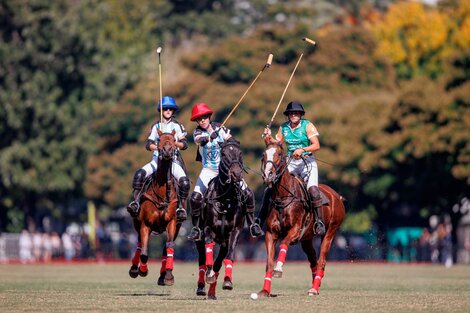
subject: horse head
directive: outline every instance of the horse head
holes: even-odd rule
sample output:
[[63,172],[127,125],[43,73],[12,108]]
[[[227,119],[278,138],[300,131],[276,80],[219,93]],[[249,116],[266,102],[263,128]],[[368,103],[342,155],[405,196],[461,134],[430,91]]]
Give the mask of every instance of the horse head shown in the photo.
[[174,154],[176,147],[174,135],[175,135],[175,130],[174,130],[170,133],[164,133],[159,129],[158,128],[159,142],[158,146],[159,156],[165,160],[170,160],[174,155]]
[[223,175],[227,176],[226,179],[227,182],[240,182],[243,178],[243,162],[242,153],[240,148],[240,144],[236,139],[230,138],[225,142],[221,144],[221,162],[220,171]]
[[263,179],[265,184],[271,187],[276,181],[279,176],[280,170],[282,166],[285,166],[284,152],[281,144],[273,140],[271,136],[266,136],[265,139],[266,148],[263,155],[262,168]]

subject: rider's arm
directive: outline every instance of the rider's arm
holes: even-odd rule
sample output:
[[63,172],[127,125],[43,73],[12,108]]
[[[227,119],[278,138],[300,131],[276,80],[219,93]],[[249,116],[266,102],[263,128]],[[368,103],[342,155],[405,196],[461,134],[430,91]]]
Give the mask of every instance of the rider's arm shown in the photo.
[[276,139],[278,143],[283,144],[284,144],[284,138],[283,136],[281,127],[280,126],[276,135]]
[[196,129],[193,134],[194,140],[197,145],[205,146],[209,141],[209,134],[206,132],[204,132],[200,129],[196,128]]
[[311,122],[307,126],[307,135],[311,143],[312,144],[308,146],[303,148],[304,151],[312,153],[319,150],[320,149],[320,145],[318,137],[319,137],[319,133],[315,127]]
[[186,136],[187,136],[187,133],[182,125],[178,123],[179,128],[179,130],[177,126],[177,133],[175,134],[176,140],[175,145],[181,150],[185,150],[188,148],[188,144]]
[[157,124],[154,124],[151,128],[147,139],[146,146],[146,150],[150,151],[154,151],[158,149],[157,143],[158,141],[159,136],[158,135]]

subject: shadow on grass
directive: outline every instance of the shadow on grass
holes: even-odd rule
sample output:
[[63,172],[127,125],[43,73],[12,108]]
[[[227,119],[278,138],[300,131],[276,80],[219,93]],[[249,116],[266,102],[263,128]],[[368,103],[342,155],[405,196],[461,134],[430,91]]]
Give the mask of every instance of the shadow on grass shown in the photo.
[[[124,294],[126,293],[117,294],[117,296],[122,297],[143,297],[147,296],[162,297],[167,297],[172,295],[169,293],[152,293],[148,292],[150,293],[134,293]],[[164,300],[168,300],[181,301],[194,300],[206,300],[206,297],[200,297],[194,298],[189,297],[185,298],[168,298]]]

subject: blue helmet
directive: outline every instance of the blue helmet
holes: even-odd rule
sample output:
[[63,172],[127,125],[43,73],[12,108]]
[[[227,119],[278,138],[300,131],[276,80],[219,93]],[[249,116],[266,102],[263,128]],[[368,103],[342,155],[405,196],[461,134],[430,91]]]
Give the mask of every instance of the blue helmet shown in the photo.
[[[163,109],[172,109],[176,111],[180,109],[179,108],[174,100],[175,99],[169,96],[166,96],[162,98],[162,105]],[[158,110],[160,113],[160,101],[158,101]]]

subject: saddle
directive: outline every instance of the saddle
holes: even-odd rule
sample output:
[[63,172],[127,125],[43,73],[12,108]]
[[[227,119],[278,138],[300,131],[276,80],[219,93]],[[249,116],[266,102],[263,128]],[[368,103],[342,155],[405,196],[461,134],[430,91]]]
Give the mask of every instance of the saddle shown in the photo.
[[[290,174],[300,183],[302,191],[302,192],[308,201],[308,206],[311,211],[313,208],[311,206],[312,201],[311,196],[307,189],[306,185],[304,181],[300,176],[294,174]],[[325,205],[329,203],[329,200],[324,193],[323,193],[320,188],[320,193],[322,200],[322,205]]]

